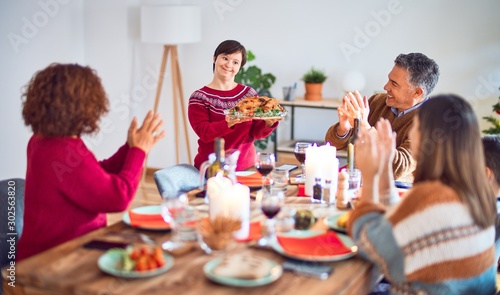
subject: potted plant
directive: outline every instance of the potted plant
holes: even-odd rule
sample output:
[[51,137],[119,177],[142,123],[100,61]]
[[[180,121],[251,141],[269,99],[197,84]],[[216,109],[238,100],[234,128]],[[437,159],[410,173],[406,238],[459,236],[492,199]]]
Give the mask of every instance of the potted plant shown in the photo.
[[305,83],[306,92],[305,97],[306,100],[318,101],[322,99],[322,90],[323,84],[327,78],[327,77],[323,71],[315,69],[313,66],[310,70],[303,75],[302,79]]
[[[245,85],[250,86],[256,90],[259,96],[265,96],[272,97],[270,89],[275,82],[276,78],[273,74],[269,73],[263,73],[261,69],[255,65],[250,65],[245,68],[241,68],[237,75],[235,77],[235,82]],[[275,133],[274,131],[270,136],[253,142],[257,149],[262,150],[266,150],[270,138],[274,141]],[[247,64],[255,60],[255,56],[249,49],[247,52]]]

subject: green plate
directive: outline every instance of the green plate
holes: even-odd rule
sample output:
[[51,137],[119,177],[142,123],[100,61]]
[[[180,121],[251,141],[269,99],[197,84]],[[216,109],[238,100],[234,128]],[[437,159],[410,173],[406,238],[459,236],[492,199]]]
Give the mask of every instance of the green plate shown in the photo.
[[98,267],[104,272],[114,276],[125,278],[142,278],[154,276],[164,273],[171,269],[174,264],[174,258],[166,253],[162,253],[165,259],[165,265],[159,268],[153,270],[143,271],[124,271],[116,267],[121,259],[121,254],[113,251],[108,251],[99,257],[98,262]]
[[341,233],[346,233],[346,228],[344,227],[339,227],[337,223],[337,220],[346,212],[341,212],[336,214],[335,214],[324,219],[324,222],[329,228]]
[[241,279],[223,276],[217,275],[213,273],[214,268],[218,266],[221,262],[223,258],[221,257],[210,261],[205,264],[203,269],[206,277],[212,281],[221,284],[230,286],[243,287],[252,287],[266,285],[271,283],[275,281],[280,278],[283,272],[281,265],[272,260],[266,259],[266,261],[272,265],[271,270],[268,275],[262,278],[256,279]]

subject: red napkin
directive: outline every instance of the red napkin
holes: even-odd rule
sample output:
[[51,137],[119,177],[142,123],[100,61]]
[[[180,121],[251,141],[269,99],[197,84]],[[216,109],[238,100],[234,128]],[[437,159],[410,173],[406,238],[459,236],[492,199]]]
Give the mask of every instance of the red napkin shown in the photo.
[[286,253],[298,255],[323,256],[331,256],[351,253],[351,250],[344,245],[335,232],[329,231],[325,233],[317,236],[302,238],[279,236],[277,238],[280,244]]
[[237,239],[238,242],[247,242],[259,239],[261,236],[262,227],[260,221],[255,221],[250,223],[250,229],[249,236],[245,239]]
[[308,197],[305,193],[305,186],[304,184],[300,184],[298,185],[298,189],[297,196],[300,197]]
[[241,176],[237,176],[237,182],[239,182],[244,185],[249,186],[261,186],[262,184],[262,176],[257,172],[254,173],[249,175]]
[[165,222],[160,213],[156,213],[150,214],[134,212],[135,211],[131,210],[127,213],[129,213],[130,220],[133,227],[139,227],[151,229],[170,229],[170,225],[166,222]]

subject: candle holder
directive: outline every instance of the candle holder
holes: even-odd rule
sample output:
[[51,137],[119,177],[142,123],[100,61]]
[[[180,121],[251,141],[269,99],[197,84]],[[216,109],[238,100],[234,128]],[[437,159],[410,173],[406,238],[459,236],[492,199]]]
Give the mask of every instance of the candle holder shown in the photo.
[[212,254],[217,253],[226,249],[231,245],[234,240],[234,233],[241,228],[241,220],[236,218],[226,217],[219,215],[212,219],[208,217],[201,219],[198,228],[198,241],[201,248],[206,254]]

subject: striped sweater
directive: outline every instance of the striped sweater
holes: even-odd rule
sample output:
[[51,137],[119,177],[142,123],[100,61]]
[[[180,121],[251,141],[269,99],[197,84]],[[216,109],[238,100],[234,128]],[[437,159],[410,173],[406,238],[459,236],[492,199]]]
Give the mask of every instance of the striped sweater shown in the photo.
[[391,294],[495,294],[496,267],[494,249],[495,230],[493,225],[483,229],[476,225],[468,209],[454,190],[440,182],[434,181],[420,183],[414,186],[398,204],[387,212],[378,204],[365,201],[358,203],[348,222],[348,231],[359,247],[359,252],[361,256],[373,262],[391,284]]
[[270,135],[273,130],[277,127],[278,122],[271,127],[267,127],[265,121],[257,120],[237,124],[229,128],[225,119],[224,110],[234,107],[241,99],[258,95],[256,91],[251,87],[238,84],[234,89],[226,91],[215,90],[206,86],[194,92],[190,97],[188,109],[188,115],[190,123],[194,131],[199,136],[198,145],[198,152],[194,160],[195,167],[199,168],[202,163],[208,159],[209,154],[214,152],[214,139],[222,137],[225,141],[225,149],[238,149],[240,153],[237,166],[237,170],[243,170],[254,165],[256,151],[254,145],[254,140],[264,138]]

